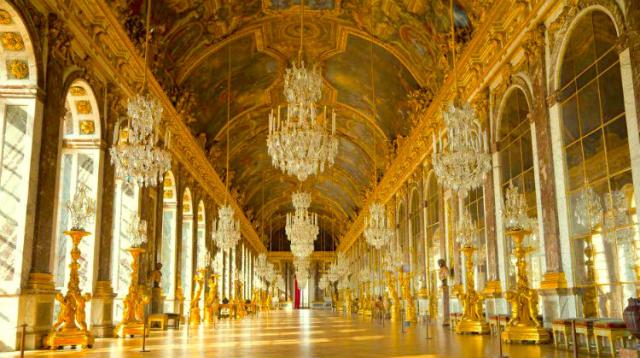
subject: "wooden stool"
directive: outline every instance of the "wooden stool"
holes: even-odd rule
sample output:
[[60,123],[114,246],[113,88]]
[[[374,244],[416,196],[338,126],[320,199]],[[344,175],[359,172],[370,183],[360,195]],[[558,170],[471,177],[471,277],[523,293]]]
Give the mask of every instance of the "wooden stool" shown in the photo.
[[[167,330],[167,328],[168,318],[166,314],[158,313],[156,314],[151,314],[148,318],[148,322],[149,330]],[[153,324],[156,323],[157,327]]]
[[165,314],[167,317],[167,324],[170,320],[172,323],[172,324],[167,326],[170,328],[179,329],[181,315],[177,313],[165,313]]
[[451,313],[450,316],[450,328],[451,330],[455,330],[455,328],[459,322],[462,316],[462,314],[460,313]]
[[576,342],[575,343],[579,351],[581,347],[581,343],[580,337],[583,336],[585,337],[585,346],[587,352],[591,354],[591,341],[593,338],[593,325],[596,319],[590,318],[584,319],[575,319]]
[[569,351],[569,343],[572,338],[571,326],[572,326],[573,319],[557,319],[552,322],[552,329],[554,344],[556,347],[561,344],[561,337],[562,339],[562,343],[565,349]]
[[[599,319],[594,322],[593,327],[593,331],[597,355],[603,352],[602,348],[609,347],[609,354],[614,357],[616,353],[615,342],[619,340],[621,348],[626,348],[625,339],[631,337],[631,333],[627,330],[626,325],[623,320],[617,319]],[[600,338],[602,338],[603,344],[608,340],[608,344],[600,345]]]

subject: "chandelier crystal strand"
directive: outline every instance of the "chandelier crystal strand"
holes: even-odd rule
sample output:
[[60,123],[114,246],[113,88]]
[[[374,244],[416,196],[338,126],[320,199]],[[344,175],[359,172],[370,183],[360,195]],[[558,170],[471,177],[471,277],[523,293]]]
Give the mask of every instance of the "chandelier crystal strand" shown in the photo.
[[[162,118],[163,107],[155,97],[148,93],[139,93],[129,100],[127,107],[128,120],[127,128],[121,130],[118,124],[114,136],[114,142],[109,151],[111,158],[111,164],[115,166],[116,178],[129,183],[135,183],[141,187],[154,187],[163,180],[164,174],[171,169],[171,156],[167,150],[170,140],[169,132],[165,137],[165,149],[158,146],[158,133]],[[144,75],[142,91],[147,91],[147,68],[148,50],[150,37],[151,1],[147,2],[146,33],[144,59]]]
[[[433,139],[432,164],[437,178],[440,184],[449,189],[459,192],[464,197],[468,191],[482,185],[487,171],[491,169],[491,157],[488,151],[487,136],[469,103],[465,102],[460,108],[452,103],[443,114],[445,128],[437,137],[434,130]],[[451,1],[451,45],[455,95],[458,96],[458,86],[456,60],[455,28],[453,4]],[[446,143],[443,141],[446,135]]]
[[[338,149],[338,140],[335,134],[335,113],[332,109],[329,119],[326,106],[321,117],[323,124],[318,118],[317,103],[322,97],[323,80],[317,66],[307,67],[302,59],[304,23],[304,0],[301,4],[300,31],[300,45],[297,61],[292,63],[291,67],[286,70],[284,78],[284,95],[287,101],[286,117],[282,119],[280,106],[269,114],[269,133],[267,139],[268,153],[271,157],[274,166],[289,175],[295,176],[299,181],[304,181],[311,175],[316,175],[334,164]],[[331,119],[331,131],[326,127]]]
[[228,203],[229,189],[229,159],[230,137],[229,133],[231,85],[231,64],[230,45],[227,45],[227,65],[228,69],[227,84],[227,112],[226,135],[226,153],[225,204],[218,209],[218,219],[213,219],[213,239],[217,246],[223,250],[228,251],[236,246],[241,237],[239,220],[235,220],[235,212],[232,206]]
[[[387,219],[384,205],[380,202],[376,201],[369,206],[369,217],[365,218],[365,227],[364,234],[366,242],[377,249],[381,248],[391,240],[394,232]],[[371,34],[370,49],[370,76],[372,92],[372,108],[374,121],[377,120],[377,113],[373,57],[373,44],[374,40],[373,27],[373,9],[373,1],[371,1],[371,21],[370,30]],[[373,186],[377,185],[377,160],[376,134],[374,131],[373,136]]]
[[147,233],[147,224],[146,220],[141,220],[138,215],[132,215],[131,220],[129,224],[127,229],[130,240],[131,247],[135,248],[139,248],[144,247],[146,243],[148,238]]

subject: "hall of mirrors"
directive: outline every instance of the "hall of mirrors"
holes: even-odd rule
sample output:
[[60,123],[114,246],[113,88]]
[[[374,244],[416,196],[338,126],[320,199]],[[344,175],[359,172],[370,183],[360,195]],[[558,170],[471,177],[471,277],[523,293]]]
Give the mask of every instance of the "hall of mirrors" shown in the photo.
[[345,356],[350,350],[381,357],[444,357],[511,356],[569,357],[574,354],[638,356],[640,329],[640,230],[637,210],[640,188],[640,1],[633,0],[79,0],[0,0],[0,350],[9,355],[76,350],[86,356],[139,354],[141,344],[155,354],[308,357]]

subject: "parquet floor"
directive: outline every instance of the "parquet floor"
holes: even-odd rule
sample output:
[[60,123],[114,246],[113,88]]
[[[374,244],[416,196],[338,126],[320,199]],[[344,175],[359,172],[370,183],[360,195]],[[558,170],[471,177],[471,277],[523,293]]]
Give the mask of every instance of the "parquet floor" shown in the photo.
[[[53,352],[45,351],[27,352],[26,357],[125,357],[171,358],[176,357],[249,357],[253,358],[266,357],[282,358],[291,357],[380,357],[409,358],[462,357],[498,357],[498,341],[496,337],[482,336],[460,336],[434,324],[430,329],[431,339],[426,339],[425,323],[406,329],[403,333],[400,325],[392,325],[387,322],[383,327],[380,323],[358,318],[349,319],[330,312],[305,310],[291,312],[277,312],[237,321],[221,321],[215,327],[207,326],[178,331],[152,332],[147,341],[148,353],[140,353],[141,339],[97,339],[94,349],[82,351],[67,351]],[[541,346],[527,345],[510,345],[504,347],[504,355],[514,358],[537,357],[571,357],[568,352],[556,350],[550,345]],[[17,353],[0,355],[14,358]]]

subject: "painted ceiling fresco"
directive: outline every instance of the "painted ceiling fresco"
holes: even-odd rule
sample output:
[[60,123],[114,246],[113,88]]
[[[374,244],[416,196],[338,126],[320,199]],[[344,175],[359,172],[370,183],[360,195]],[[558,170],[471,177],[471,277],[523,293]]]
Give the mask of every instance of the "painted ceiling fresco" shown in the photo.
[[[225,174],[228,50],[231,55],[231,85],[230,162],[231,190],[259,231],[266,229],[275,238],[282,236],[286,213],[291,210],[291,195],[301,184],[272,167],[266,148],[268,112],[283,102],[282,79],[285,69],[298,52],[300,0],[156,0],[153,6],[153,71],[221,177]],[[339,155],[334,166],[317,177],[310,178],[302,186],[313,195],[312,210],[320,215],[321,231],[333,243],[338,242],[340,233],[362,208],[365,196],[374,183],[374,167],[378,169],[378,177],[393,157],[393,143],[410,133],[411,127],[408,95],[418,89],[428,93],[436,93],[450,67],[450,24],[448,0],[374,0],[372,25],[370,0],[305,0],[304,53],[306,61],[319,66],[325,82],[321,104],[335,108],[338,114]],[[123,24],[138,47],[144,35],[144,0],[107,0],[126,19]],[[456,0],[455,17],[458,40],[463,43],[471,37],[473,27],[463,6],[468,0]],[[377,117],[373,118],[371,88],[370,53],[372,34]]]

